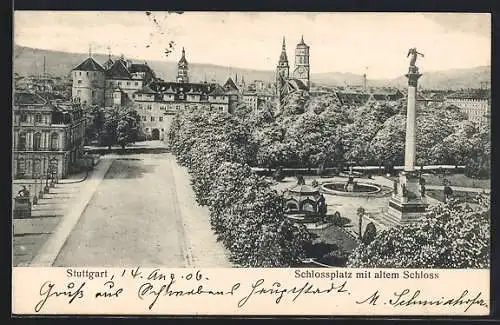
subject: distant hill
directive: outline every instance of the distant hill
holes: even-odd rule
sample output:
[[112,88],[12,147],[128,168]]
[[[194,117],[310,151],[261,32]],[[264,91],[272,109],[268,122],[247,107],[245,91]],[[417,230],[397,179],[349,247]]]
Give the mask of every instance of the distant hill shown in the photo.
[[[24,47],[15,45],[13,53],[13,72],[23,75],[38,74],[43,72],[43,61],[45,55],[46,65],[46,72],[55,76],[68,76],[71,70],[88,57],[88,54],[82,53],[72,53]],[[210,81],[214,80],[220,83],[224,83],[229,76],[235,77],[237,73],[239,78],[244,75],[245,81],[259,80],[270,81],[274,81],[274,72],[237,68],[226,67],[218,65],[190,62],[189,68],[190,78],[192,82],[201,82],[205,80]],[[147,61],[148,65],[155,71],[158,77],[167,81],[171,81],[175,80],[177,72],[177,61]],[[106,54],[99,54],[97,53],[92,55],[95,60],[102,64],[109,58]],[[139,60],[131,59],[135,62],[140,62]]]
[[[55,76],[68,76],[71,70],[85,59],[88,55],[84,53],[74,53],[30,48],[15,45],[13,53],[14,72],[22,75],[37,74],[43,72],[43,58],[46,57],[46,71]],[[491,81],[491,70],[490,65],[467,69],[458,69],[442,71],[427,71],[421,78],[419,84],[422,88],[441,89],[479,88],[482,81]],[[223,84],[229,76],[234,77],[237,73],[239,77],[244,76],[246,82],[254,80],[274,81],[275,73],[272,69],[268,71],[228,67],[213,64],[195,63],[190,63],[190,78],[192,82],[213,81]],[[311,73],[311,82],[319,85],[328,86],[361,85],[363,81],[362,75],[347,73],[332,72],[328,73]],[[146,62],[155,70],[157,76],[167,81],[175,80],[177,68],[176,61],[150,61]],[[407,86],[407,79],[402,75],[394,79],[368,79],[368,86],[389,86],[401,88]],[[94,58],[101,63],[107,61],[107,54],[93,54]],[[133,59],[134,63],[138,61]]]

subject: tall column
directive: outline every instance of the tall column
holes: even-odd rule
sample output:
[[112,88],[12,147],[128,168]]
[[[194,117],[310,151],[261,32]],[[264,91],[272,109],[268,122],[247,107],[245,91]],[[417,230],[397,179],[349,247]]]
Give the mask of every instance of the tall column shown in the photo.
[[382,218],[386,219],[387,223],[394,225],[418,222],[426,212],[428,205],[426,201],[424,185],[420,181],[420,177],[415,168],[416,146],[416,92],[418,80],[421,76],[415,64],[415,58],[414,57],[406,75],[408,81],[407,114],[405,144],[405,161],[404,170],[394,182],[393,193],[389,203],[388,211]]
[[405,162],[404,171],[411,172],[415,170],[416,142],[416,91],[419,77],[422,75],[418,73],[418,70],[414,70],[410,69],[409,73],[405,75],[408,79],[408,87],[407,110],[406,132],[405,147]]

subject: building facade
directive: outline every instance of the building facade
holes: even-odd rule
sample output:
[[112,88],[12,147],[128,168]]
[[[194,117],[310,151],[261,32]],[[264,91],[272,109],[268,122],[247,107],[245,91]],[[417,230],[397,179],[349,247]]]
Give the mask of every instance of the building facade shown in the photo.
[[487,89],[482,89],[480,90],[474,90],[464,91],[458,92],[447,97],[445,101],[445,105],[453,105],[460,108],[462,112],[466,114],[468,119],[469,120],[474,122],[480,126],[487,124],[490,120],[491,92]]
[[13,178],[33,178],[46,177],[53,174],[59,178],[64,178],[70,173],[82,154],[87,120],[79,103],[53,104],[36,94],[25,92],[15,92],[13,100]]
[[[102,66],[91,57],[88,58],[72,71],[73,83],[72,96],[74,100],[83,104],[96,105],[101,107],[130,106],[134,108],[141,117],[142,134],[148,139],[164,139],[168,129],[168,121],[175,112],[186,109],[202,109],[206,110],[230,112],[232,107],[241,99],[241,93],[236,83],[231,82],[235,89],[227,89],[215,83],[189,83],[189,66],[184,48],[178,64],[176,82],[166,82],[156,77],[155,72],[146,64],[136,64],[121,57],[115,60],[110,57]],[[245,85],[241,78],[240,87]]]

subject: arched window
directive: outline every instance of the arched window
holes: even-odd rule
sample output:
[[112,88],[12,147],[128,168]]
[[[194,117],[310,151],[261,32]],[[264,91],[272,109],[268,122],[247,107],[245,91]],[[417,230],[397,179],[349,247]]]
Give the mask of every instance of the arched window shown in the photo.
[[50,146],[50,150],[58,150],[59,135],[58,134],[54,132],[51,136]]
[[313,203],[308,201],[307,201],[303,203],[302,208],[303,211],[311,212],[315,212],[315,207]]
[[25,150],[26,148],[26,133],[24,132],[20,132],[18,136],[18,149],[21,150]]
[[298,210],[298,206],[297,205],[295,202],[287,202],[286,206],[287,210],[292,211],[296,211]]
[[39,159],[34,159],[33,162],[33,175],[36,176],[40,175],[41,173],[41,160]]
[[51,176],[55,176],[57,174],[58,160],[56,158],[52,158],[50,161],[49,166],[49,173]]
[[41,133],[37,133],[34,135],[33,142],[33,150],[40,150],[41,148]]

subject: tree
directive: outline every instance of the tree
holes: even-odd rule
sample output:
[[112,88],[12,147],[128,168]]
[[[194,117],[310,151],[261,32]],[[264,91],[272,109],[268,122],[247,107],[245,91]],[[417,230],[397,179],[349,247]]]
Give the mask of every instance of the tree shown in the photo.
[[319,115],[327,110],[336,111],[341,104],[339,99],[335,93],[330,93],[332,94],[327,94],[318,96],[314,96],[309,99],[305,104],[305,111],[311,112]]
[[459,203],[455,200],[450,200],[447,204],[435,206],[421,222],[396,227],[384,230],[369,244],[362,244],[355,249],[349,257],[347,267],[367,267],[416,268],[489,268],[490,264],[490,209],[489,198],[482,196],[479,200],[483,204],[473,210],[469,205]]
[[373,160],[377,162],[377,165],[384,165],[388,164],[394,165],[403,163],[406,128],[406,121],[404,116],[400,115],[395,115],[386,120],[369,144],[369,153]]
[[370,244],[375,238],[377,233],[376,228],[373,222],[369,222],[366,227],[365,232],[362,239],[363,243],[366,245]]
[[279,267],[295,265],[304,257],[304,246],[311,239],[308,231],[302,226],[296,226],[288,221],[283,212],[283,197],[270,188],[266,180],[256,175],[247,164],[254,152],[252,138],[248,129],[240,119],[225,113],[191,112],[184,112],[175,117],[169,137],[173,151],[181,163],[188,167],[191,176],[192,186],[199,204],[208,206],[210,211],[210,222],[218,238],[230,252],[232,261],[242,266],[253,267]]
[[129,125],[127,120],[126,119],[122,119],[118,122],[117,129],[117,142],[121,147],[123,150],[128,142],[128,131]]

